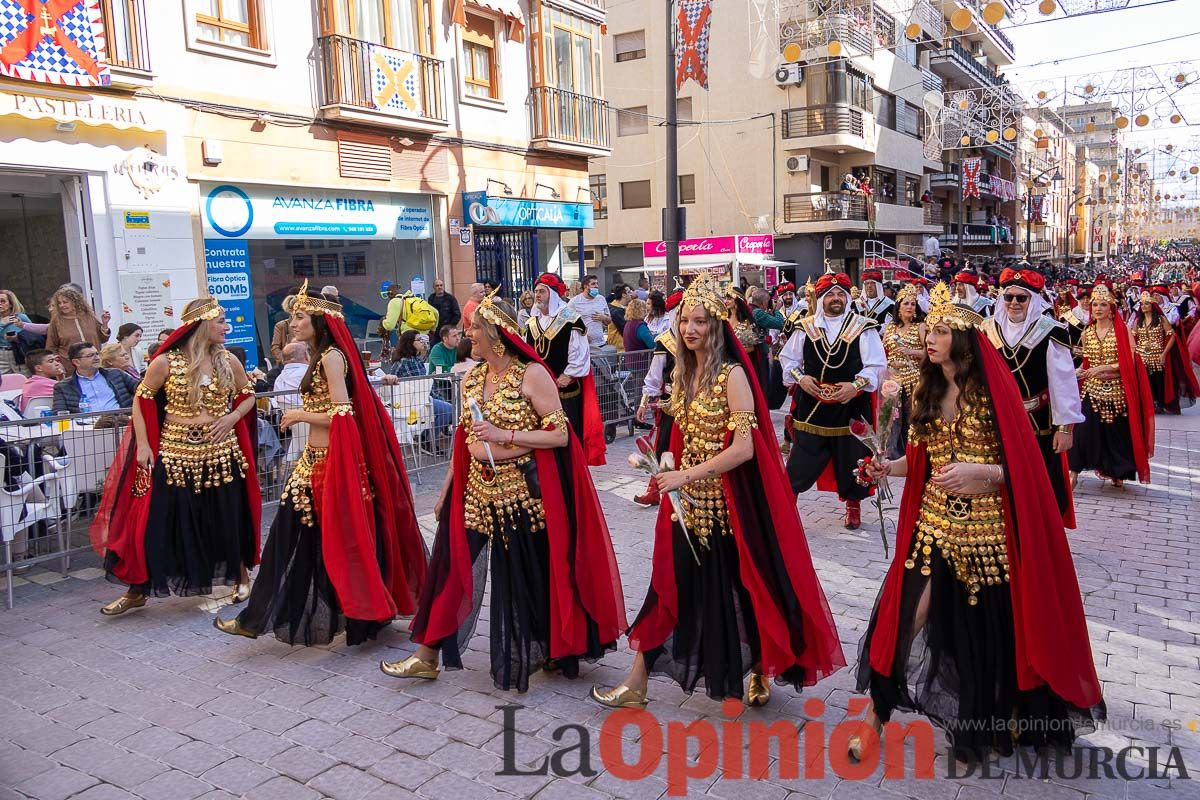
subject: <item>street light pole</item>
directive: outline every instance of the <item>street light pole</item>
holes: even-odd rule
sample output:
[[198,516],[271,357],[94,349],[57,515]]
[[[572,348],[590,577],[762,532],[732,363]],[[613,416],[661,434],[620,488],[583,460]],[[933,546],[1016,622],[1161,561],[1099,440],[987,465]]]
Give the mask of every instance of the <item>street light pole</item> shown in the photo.
[[665,293],[670,294],[680,273],[678,182],[678,135],[676,69],[674,28],[675,12],[674,0],[666,0],[665,6],[666,16],[665,22],[666,34],[665,68],[666,91],[665,126],[666,130],[665,161],[666,180],[664,209],[662,222],[664,243],[666,252],[666,282]]

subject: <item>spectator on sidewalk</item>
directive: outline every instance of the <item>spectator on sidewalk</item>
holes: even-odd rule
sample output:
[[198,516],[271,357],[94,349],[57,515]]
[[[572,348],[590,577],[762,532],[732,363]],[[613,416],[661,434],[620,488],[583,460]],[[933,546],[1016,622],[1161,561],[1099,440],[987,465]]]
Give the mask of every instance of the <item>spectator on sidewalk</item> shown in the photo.
[[628,303],[625,310],[626,322],[623,333],[623,342],[625,353],[654,349],[655,339],[648,326],[646,320],[648,305],[644,301],[635,298]]
[[[55,292],[49,303],[50,321],[47,333],[46,348],[59,354],[60,358],[70,360],[70,350],[73,344],[89,343],[97,350],[112,336],[108,325],[111,315],[105,310],[98,319],[92,307],[81,293],[72,287],[64,286]],[[69,375],[73,373],[73,366],[64,361],[64,367]]]
[[273,380],[268,372],[267,380],[270,390],[289,393],[276,396],[276,404],[285,408],[298,408],[302,404],[298,391],[309,364],[310,356],[308,344],[301,341],[293,341],[284,346],[282,353],[282,365]]
[[132,366],[132,360],[128,351],[119,342],[112,342],[103,346],[100,351],[100,366],[106,369],[116,369],[124,372],[140,382],[141,376]]
[[433,293],[428,297],[428,301],[439,313],[439,325],[457,327],[462,318],[462,314],[458,301],[452,294],[445,291],[445,282],[440,278],[433,281]]
[[464,329],[471,326],[474,312],[485,296],[487,291],[483,283],[476,282],[471,285],[469,298],[462,310],[462,319],[464,323]]
[[581,316],[586,330],[588,342],[592,349],[611,352],[616,349],[608,345],[607,327],[612,321],[608,303],[601,294],[596,276],[588,275],[583,280],[582,291],[570,300],[568,305]]
[[[9,290],[0,290],[0,374],[17,373],[21,350],[33,346],[27,337],[40,337],[43,341],[49,325],[32,323],[15,294]],[[34,342],[41,341],[35,338]]]
[[18,401],[18,408],[23,415],[31,399],[53,396],[55,385],[65,377],[65,371],[57,354],[45,349],[37,349],[26,354],[25,365],[31,372],[22,387],[22,392]]
[[456,361],[456,350],[462,334],[454,325],[449,323],[443,325],[439,330],[439,341],[431,348],[428,359],[429,374],[450,373]]
[[270,348],[271,357],[276,364],[283,363],[283,347],[293,340],[289,325],[292,305],[295,299],[295,295],[288,295],[282,303],[282,309],[285,316],[276,323],[273,330]]
[[116,341],[129,355],[131,367],[140,376],[145,370],[146,359],[140,344],[143,334],[143,328],[135,323],[124,323],[118,328]]
[[56,384],[53,394],[53,408],[56,413],[80,414],[80,402],[86,401],[90,412],[112,411],[130,408],[138,381],[122,370],[101,368],[99,349],[89,342],[78,342],[70,346],[69,354],[73,369],[73,374]]
[[519,328],[523,330],[527,324],[533,312],[533,307],[535,303],[534,293],[531,291],[524,291],[519,298],[517,322]]

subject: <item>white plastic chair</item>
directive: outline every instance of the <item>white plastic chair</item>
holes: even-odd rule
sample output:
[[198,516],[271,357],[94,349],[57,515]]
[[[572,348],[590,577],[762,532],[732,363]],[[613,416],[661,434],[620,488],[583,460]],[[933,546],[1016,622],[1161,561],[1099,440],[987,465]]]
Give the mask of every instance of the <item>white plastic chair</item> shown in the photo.
[[[6,600],[9,610],[13,607],[13,565],[12,543],[17,534],[52,515],[51,505],[42,491],[44,478],[34,479],[26,473],[16,489],[11,491],[0,485],[0,537],[3,541],[5,550]],[[6,467],[6,458],[0,454],[0,472]]]
[[27,419],[38,418],[43,409],[53,410],[53,397],[45,396],[30,399],[25,408],[23,413]]

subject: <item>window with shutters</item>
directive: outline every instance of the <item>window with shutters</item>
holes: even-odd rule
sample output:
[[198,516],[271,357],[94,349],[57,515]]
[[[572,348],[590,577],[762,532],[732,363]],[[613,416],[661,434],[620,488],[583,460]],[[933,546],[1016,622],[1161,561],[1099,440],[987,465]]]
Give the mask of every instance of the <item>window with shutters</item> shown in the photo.
[[497,99],[500,97],[496,52],[496,21],[489,17],[474,13],[466,13],[466,25],[461,32],[463,49],[462,71],[465,88],[468,94],[477,97]]
[[379,44],[412,53],[434,56],[431,0],[321,0],[321,36],[338,34],[361,41]]
[[199,39],[238,47],[262,50],[267,49],[262,26],[262,11],[258,0],[197,0],[195,6],[196,35]]
[[344,178],[353,178],[375,180],[389,180],[393,177],[392,160],[392,148],[386,137],[342,132],[338,137],[339,175]]
[[639,106],[618,110],[617,117],[618,127],[617,136],[622,137],[648,133],[648,106]]
[[606,174],[595,174],[589,176],[589,189],[591,193],[595,219],[600,220],[607,219],[607,178]]
[[622,209],[651,208],[651,181],[647,180],[620,182],[620,189]]
[[645,30],[640,30],[619,34],[614,37],[614,44],[615,60],[617,63],[641,59],[646,58]]

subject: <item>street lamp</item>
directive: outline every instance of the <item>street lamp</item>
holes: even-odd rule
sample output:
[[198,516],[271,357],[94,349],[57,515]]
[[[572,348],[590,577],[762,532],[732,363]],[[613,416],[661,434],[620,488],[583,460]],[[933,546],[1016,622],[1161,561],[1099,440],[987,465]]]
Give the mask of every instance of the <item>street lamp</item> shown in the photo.
[[1026,225],[1025,260],[1030,262],[1031,256],[1032,198],[1032,190],[1046,174],[1053,170],[1054,174],[1051,178],[1051,183],[1057,183],[1066,180],[1056,165],[1044,170],[1031,180],[1026,183]]

